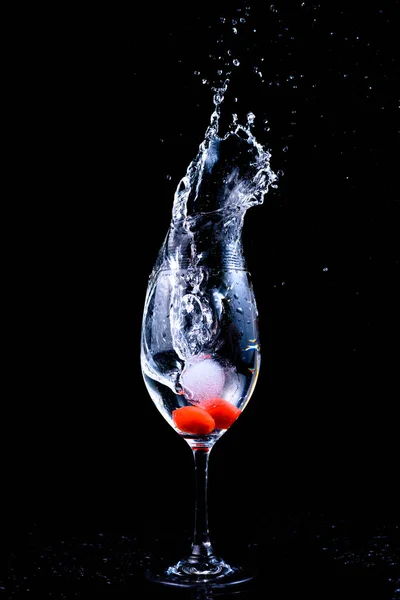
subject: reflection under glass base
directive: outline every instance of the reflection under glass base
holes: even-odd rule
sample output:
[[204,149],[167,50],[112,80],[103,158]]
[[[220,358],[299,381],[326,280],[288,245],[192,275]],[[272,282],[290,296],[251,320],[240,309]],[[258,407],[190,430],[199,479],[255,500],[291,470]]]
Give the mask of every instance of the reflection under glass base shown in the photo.
[[246,587],[257,577],[257,571],[255,567],[231,565],[216,557],[212,557],[205,563],[198,563],[194,564],[188,559],[184,559],[171,566],[165,566],[161,560],[159,564],[155,564],[147,570],[146,577],[149,581],[169,586],[174,586],[186,588],[202,588],[209,587],[220,589],[230,586],[235,586],[238,588]]

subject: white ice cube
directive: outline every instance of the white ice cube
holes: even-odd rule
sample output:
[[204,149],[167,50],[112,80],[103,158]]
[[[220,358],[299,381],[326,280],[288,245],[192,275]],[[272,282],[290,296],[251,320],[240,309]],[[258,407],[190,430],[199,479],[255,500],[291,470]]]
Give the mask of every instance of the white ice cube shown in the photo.
[[215,361],[206,357],[205,359],[188,364],[182,375],[182,382],[185,393],[191,401],[199,401],[221,396],[225,381],[224,369]]

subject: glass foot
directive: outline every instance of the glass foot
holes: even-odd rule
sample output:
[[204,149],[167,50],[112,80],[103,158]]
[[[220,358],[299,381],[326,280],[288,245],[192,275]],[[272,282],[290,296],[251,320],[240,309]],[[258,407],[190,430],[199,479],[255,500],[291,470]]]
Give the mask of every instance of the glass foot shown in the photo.
[[216,557],[212,557],[206,562],[199,562],[194,564],[186,559],[181,560],[169,567],[163,567],[162,565],[154,566],[147,571],[146,576],[149,581],[165,585],[182,587],[187,588],[202,588],[206,587],[221,588],[234,585],[239,587],[248,585],[256,576],[256,570],[248,567],[231,565]]

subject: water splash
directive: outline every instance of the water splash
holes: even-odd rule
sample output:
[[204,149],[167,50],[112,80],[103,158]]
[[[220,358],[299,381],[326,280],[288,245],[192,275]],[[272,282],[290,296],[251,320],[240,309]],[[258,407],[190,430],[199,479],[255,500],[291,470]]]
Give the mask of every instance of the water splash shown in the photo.
[[222,88],[214,88],[214,110],[211,116],[211,122],[205,133],[205,140],[201,143],[197,156],[190,164],[185,175],[179,183],[175,193],[173,209],[173,219],[175,223],[183,219],[188,219],[191,215],[220,210],[229,210],[246,209],[255,204],[261,204],[270,184],[278,178],[270,166],[271,153],[258,143],[251,131],[255,118],[254,113],[248,113],[246,125],[237,124],[237,115],[232,115],[231,129],[223,136],[219,136],[219,124],[224,96],[227,91],[229,79]]
[[155,266],[156,271],[162,268],[174,269],[180,266],[199,266],[205,258],[210,259],[210,251],[220,252],[222,245],[225,253],[229,257],[235,256],[239,266],[243,266],[244,262],[240,244],[244,215],[251,206],[262,204],[270,187],[276,187],[275,182],[279,176],[272,170],[270,163],[271,153],[258,142],[252,132],[256,118],[252,111],[248,113],[245,126],[239,123],[237,115],[233,114],[230,126],[224,135],[220,134],[221,107],[230,81],[226,80],[221,88],[213,88],[213,99],[214,109],[203,141],[194,160],[190,163],[184,176],[179,182],[174,195],[171,225]]

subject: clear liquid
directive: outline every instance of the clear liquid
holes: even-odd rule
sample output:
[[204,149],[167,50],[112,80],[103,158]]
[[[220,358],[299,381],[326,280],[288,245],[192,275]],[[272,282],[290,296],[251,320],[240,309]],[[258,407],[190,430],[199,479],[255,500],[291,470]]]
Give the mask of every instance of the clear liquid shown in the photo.
[[186,439],[208,444],[219,438],[230,425],[222,427],[217,426],[207,435],[191,435],[179,428],[174,421],[174,411],[185,406],[203,407],[213,399],[243,410],[250,398],[255,386],[260,366],[260,346],[258,336],[257,309],[249,274],[242,270],[222,270],[215,272],[202,270],[194,290],[191,270],[161,271],[150,282],[142,334],[141,364],[145,383],[152,400],[166,420]]

